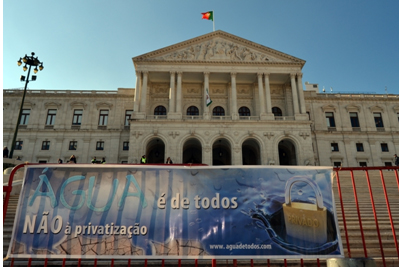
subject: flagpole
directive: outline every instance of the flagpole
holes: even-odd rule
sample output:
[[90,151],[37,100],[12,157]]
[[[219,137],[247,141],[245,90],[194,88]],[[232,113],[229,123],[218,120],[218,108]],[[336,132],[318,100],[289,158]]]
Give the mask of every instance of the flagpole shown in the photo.
[[213,19],[213,31],[215,31],[215,27],[214,16],[214,12],[212,9]]

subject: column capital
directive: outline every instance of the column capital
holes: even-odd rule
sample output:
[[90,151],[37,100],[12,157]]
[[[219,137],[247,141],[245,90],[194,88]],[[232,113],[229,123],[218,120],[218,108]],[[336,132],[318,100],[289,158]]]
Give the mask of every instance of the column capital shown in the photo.
[[204,72],[202,73],[206,76],[209,76],[210,72]]
[[297,77],[300,78],[302,78],[303,74],[304,73],[299,72],[298,74],[297,72]]
[[172,71],[174,70],[170,71],[171,76],[172,75],[176,73],[176,71]]
[[290,76],[291,78],[295,78],[297,74],[298,73],[290,73]]
[[137,70],[135,71],[136,75],[137,76],[141,75],[142,71]]
[[176,72],[178,75],[182,75],[183,73],[183,71],[178,71]]
[[257,74],[258,77],[263,77],[263,73],[259,72]]
[[231,72],[230,74],[232,77],[236,77],[237,73],[235,72]]
[[264,72],[263,75],[264,73],[265,77],[269,77],[270,76],[270,72]]
[[143,74],[148,74],[150,72],[147,70],[142,71]]

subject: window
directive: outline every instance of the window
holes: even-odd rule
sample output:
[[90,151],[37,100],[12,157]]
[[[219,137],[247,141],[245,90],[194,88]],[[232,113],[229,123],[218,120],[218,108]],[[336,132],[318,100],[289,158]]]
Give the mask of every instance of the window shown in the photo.
[[76,150],[77,148],[77,141],[70,141],[69,146],[69,150]]
[[387,167],[392,166],[392,162],[386,162],[384,163],[386,167],[387,166],[389,166]]
[[331,143],[331,151],[335,152],[339,151],[338,143]]
[[356,143],[356,150],[359,152],[364,152],[364,148],[362,143]]
[[333,165],[336,169],[337,168],[341,167],[341,162],[334,162]]
[[306,112],[308,116],[308,119],[311,120],[310,112]]
[[133,112],[133,110],[126,110],[125,115],[125,124],[123,125],[128,126],[130,125],[129,121],[131,118],[131,116]]
[[81,125],[82,116],[83,112],[83,110],[79,109],[75,109],[74,111],[72,125]]
[[123,142],[123,149],[124,151],[128,151],[129,149],[129,142]]
[[280,108],[276,107],[273,107],[272,110],[272,114],[273,112],[274,116],[282,116],[282,112]]
[[127,164],[129,162],[127,161],[121,161],[121,164]]
[[49,150],[50,145],[50,141],[43,141],[42,144],[42,148],[40,149],[45,150]]
[[98,141],[96,144],[96,150],[104,150],[104,141]]
[[38,163],[43,164],[47,163],[47,160],[39,160]]
[[377,128],[382,128],[384,127],[382,119],[381,113],[373,113],[374,117],[375,124]]
[[100,110],[99,119],[99,124],[97,125],[101,126],[105,126],[107,125],[109,110]]
[[166,108],[163,106],[157,106],[154,110],[154,115],[166,115]]
[[14,150],[22,150],[23,142],[24,141],[16,141],[15,145]]
[[187,110],[187,113],[185,113],[189,116],[198,116],[199,114],[199,110],[198,108],[194,106],[190,106]]
[[333,128],[337,126],[335,126],[334,113],[332,112],[326,112],[325,115],[326,117],[327,127],[331,127]]
[[20,125],[27,125],[28,123],[29,118],[30,114],[30,109],[23,109],[21,114]]
[[213,116],[225,116],[225,112],[223,108],[224,107],[218,106],[214,108],[213,111]]
[[57,111],[56,109],[49,109],[48,112],[46,121],[46,125],[54,125],[55,120]]
[[241,116],[250,116],[250,112],[249,108],[245,107],[240,107],[238,111],[240,117]]
[[359,166],[362,167],[367,167],[367,162],[359,162]]
[[356,112],[350,112],[350,116],[351,124],[352,127],[360,127],[358,116],[358,113]]
[[388,145],[385,143],[381,143],[381,151],[384,152],[389,152]]

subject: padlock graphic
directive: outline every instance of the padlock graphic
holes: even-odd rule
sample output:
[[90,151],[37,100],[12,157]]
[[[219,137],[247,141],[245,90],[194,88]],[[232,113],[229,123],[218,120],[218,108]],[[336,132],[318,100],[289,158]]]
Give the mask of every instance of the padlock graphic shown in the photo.
[[[314,181],[307,177],[299,176],[295,176],[288,180],[285,187],[285,202],[283,205],[283,212],[287,236],[295,239],[313,243],[313,245],[317,244],[319,245],[327,242],[327,210],[323,205],[323,199],[320,188]],[[311,186],[311,187],[315,193],[316,199],[316,204],[311,203],[293,202],[291,200],[291,190],[293,185],[298,182],[304,182]]]

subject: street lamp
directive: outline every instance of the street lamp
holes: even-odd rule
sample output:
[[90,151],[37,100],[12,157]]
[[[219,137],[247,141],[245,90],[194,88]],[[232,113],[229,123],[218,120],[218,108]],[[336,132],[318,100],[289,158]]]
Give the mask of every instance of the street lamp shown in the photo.
[[[24,57],[19,59],[17,62],[18,66],[25,64],[23,67],[23,71],[29,70],[28,71],[27,77],[21,75],[20,79],[21,81],[25,81],[25,85],[21,104],[19,113],[18,118],[15,129],[13,139],[9,156],[10,159],[11,157],[12,159],[15,146],[17,136],[18,132],[18,128],[20,123],[24,102],[25,97],[31,69],[32,66],[34,66],[34,73],[36,74],[38,71],[38,67],[40,71],[43,70],[43,62],[38,61],[38,57],[34,57],[35,53],[33,51],[30,56],[25,55]],[[35,81],[36,79],[36,75],[33,75],[31,81]]]

